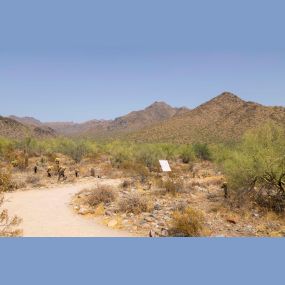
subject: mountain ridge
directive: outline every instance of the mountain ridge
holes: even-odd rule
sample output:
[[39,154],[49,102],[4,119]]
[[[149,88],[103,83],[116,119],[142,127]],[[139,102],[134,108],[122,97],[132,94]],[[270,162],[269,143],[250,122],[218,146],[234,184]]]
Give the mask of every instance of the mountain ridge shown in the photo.
[[72,137],[86,137],[98,139],[104,138],[111,139],[128,139],[143,142],[167,142],[190,143],[194,141],[209,142],[213,141],[217,142],[232,141],[236,141],[248,130],[256,127],[260,124],[270,121],[285,127],[285,107],[279,106],[264,106],[258,103],[244,100],[230,92],[224,92],[219,95],[191,110],[186,107],[176,108],[171,106],[164,102],[156,101],[142,110],[133,111],[123,116],[118,117],[113,120],[90,120],[82,123],[66,122],[55,122],[43,123],[36,119],[31,117],[22,117],[10,116],[10,118],[22,124],[20,128],[23,133],[23,128],[28,127],[37,136],[48,136],[51,134]]
[[145,142],[173,142],[180,143],[203,142],[226,142],[239,140],[246,131],[267,122],[273,122],[285,128],[285,107],[270,107],[264,106],[258,103],[243,100],[234,94],[229,92],[223,92],[223,93],[188,112],[181,116],[172,118],[164,122],[131,134],[128,138],[136,141]]

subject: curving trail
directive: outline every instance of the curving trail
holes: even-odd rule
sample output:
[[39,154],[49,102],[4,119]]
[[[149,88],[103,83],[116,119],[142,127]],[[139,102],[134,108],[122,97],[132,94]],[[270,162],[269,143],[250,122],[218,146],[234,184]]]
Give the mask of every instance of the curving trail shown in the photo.
[[[49,188],[21,191],[5,194],[4,208],[8,209],[10,217],[16,215],[23,219],[23,222],[19,226],[23,231],[23,236],[26,237],[131,237],[130,233],[109,228],[101,224],[99,219],[91,218],[93,217],[83,217],[75,213],[70,205],[72,196],[82,190],[95,184],[96,186],[96,179],[92,182],[82,182],[71,185],[60,185],[53,188]],[[104,184],[114,184],[114,180],[111,181],[105,180]]]

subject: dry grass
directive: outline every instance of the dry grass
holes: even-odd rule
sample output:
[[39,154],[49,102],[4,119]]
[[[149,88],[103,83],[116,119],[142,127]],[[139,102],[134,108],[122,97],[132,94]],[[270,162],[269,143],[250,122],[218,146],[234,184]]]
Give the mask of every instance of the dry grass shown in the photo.
[[6,192],[10,191],[14,189],[12,180],[11,179],[11,174],[6,172],[0,172],[0,193],[2,192]]
[[40,184],[40,177],[35,175],[30,175],[26,178],[26,182],[27,184],[38,185]]
[[[9,218],[8,211],[4,209],[0,211],[0,237],[16,237],[21,236],[22,232],[19,228],[18,230],[17,227],[21,222],[21,219],[20,219],[16,216]],[[0,198],[0,207],[2,204],[4,199],[2,195]]]
[[187,208],[181,211],[175,211],[173,214],[171,226],[169,232],[171,236],[182,237],[200,237],[205,235],[205,219],[203,214],[201,211],[195,210],[191,208]]
[[104,205],[112,202],[115,201],[117,195],[116,195],[114,190],[111,188],[107,186],[99,186],[95,188],[90,190],[89,191],[88,197],[86,198],[86,202],[89,206],[93,207],[97,207],[99,204],[103,203]]
[[123,198],[121,199],[118,204],[118,208],[120,212],[128,213],[139,214],[143,212],[148,212],[150,211],[152,206],[151,205],[150,201],[145,197],[137,193],[133,193],[128,196],[129,197]]
[[159,195],[171,194],[169,195],[176,196],[178,193],[182,193],[186,191],[186,189],[184,183],[181,179],[167,179],[166,181],[162,181],[164,180],[160,178],[155,178],[154,183],[156,189],[152,192]]

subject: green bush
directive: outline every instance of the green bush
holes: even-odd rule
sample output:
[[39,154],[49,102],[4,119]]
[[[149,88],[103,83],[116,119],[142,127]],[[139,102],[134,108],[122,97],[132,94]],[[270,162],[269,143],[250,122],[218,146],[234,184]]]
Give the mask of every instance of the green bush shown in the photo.
[[146,144],[142,144],[144,145],[138,145],[136,148],[135,154],[135,158],[138,163],[141,163],[146,166],[149,170],[149,171],[153,171],[159,168],[159,160],[164,158],[162,157],[164,157],[163,153],[160,148],[156,145]]
[[195,160],[195,153],[192,145],[188,145],[181,147],[181,151],[180,158],[182,159],[183,163],[187,163],[186,164],[191,162]]
[[194,144],[193,148],[194,150],[195,156],[200,159],[203,160],[211,160],[211,155],[210,150],[207,144],[203,144],[197,143],[199,144]]
[[230,189],[241,195],[250,194],[254,196],[257,200],[261,204],[277,211],[282,211],[285,207],[285,136],[284,129],[271,124],[267,124],[246,134],[241,142],[236,149],[231,151],[228,157],[223,164],[224,170],[229,183]]
[[133,158],[133,145],[131,144],[126,143],[118,141],[114,141],[114,142],[108,144],[106,148],[107,153],[111,156],[111,163],[113,167],[122,168],[124,168],[126,164],[127,163],[131,162]]

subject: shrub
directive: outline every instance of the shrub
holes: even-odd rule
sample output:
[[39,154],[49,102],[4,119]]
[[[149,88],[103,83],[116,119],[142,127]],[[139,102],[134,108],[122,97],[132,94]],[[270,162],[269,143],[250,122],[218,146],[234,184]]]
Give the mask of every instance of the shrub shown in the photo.
[[285,134],[283,129],[271,124],[267,124],[246,134],[238,147],[229,154],[223,165],[224,169],[229,185],[229,189],[233,191],[241,197],[245,197],[252,196],[260,204],[276,211],[283,211],[285,207]]
[[164,143],[166,144],[159,144],[158,146],[160,149],[163,155],[162,159],[163,158],[169,160],[174,159],[176,157],[177,153],[177,149],[178,147],[176,145],[172,144],[168,144]]
[[0,141],[0,158],[2,157],[8,159],[8,161],[11,155],[14,151],[14,146],[13,141],[7,138],[2,138],[1,136]]
[[121,185],[122,188],[124,189],[129,188],[133,185],[133,181],[128,180],[124,180],[122,184]]
[[72,158],[75,162],[79,163],[82,159],[82,158],[86,156],[88,152],[88,148],[85,142],[83,141],[77,141],[65,140],[61,142],[60,147],[59,149],[60,153],[67,155]]
[[135,155],[137,162],[141,163],[149,169],[149,171],[154,171],[154,170],[159,168],[159,159],[161,159],[163,158],[163,154],[161,150],[154,145],[146,144],[148,145],[139,145],[137,148]]
[[11,191],[13,189],[13,185],[11,179],[11,174],[9,173],[0,172],[0,193],[3,192]]
[[190,145],[188,145],[183,147],[181,152],[180,157],[185,164],[189,163],[195,160],[195,153],[193,147]]
[[34,185],[38,185],[40,181],[40,177],[35,175],[31,175],[26,178],[26,183],[32,184]]
[[100,186],[91,190],[86,200],[87,204],[92,207],[95,207],[102,203],[105,205],[114,201],[115,201],[116,197],[116,195],[113,189],[107,186]]
[[197,237],[204,236],[205,234],[205,219],[203,213],[197,210],[188,207],[188,208],[185,209],[181,211],[176,211],[173,213],[171,225],[169,231],[170,236],[183,237]]
[[195,156],[200,159],[203,160],[211,160],[211,155],[210,150],[207,144],[203,144],[197,143],[199,144],[194,144],[193,148],[194,150]]
[[145,183],[150,175],[149,169],[143,165],[136,163],[133,166],[132,171],[133,171],[135,176],[139,176],[138,177],[141,183]]
[[131,145],[127,145],[126,143],[121,143],[117,141],[114,142],[108,145],[108,151],[111,156],[111,163],[113,167],[122,168],[128,168],[126,165],[126,163],[131,161],[132,159],[133,154],[132,153],[132,149]]
[[172,194],[174,197],[178,192],[182,192],[184,189],[184,185],[182,181],[180,180],[172,181],[174,180],[168,179],[163,184],[164,190],[165,188],[166,193]]
[[139,214],[143,212],[146,212],[150,210],[150,206],[147,199],[139,194],[137,193],[133,193],[128,196],[119,200],[118,207],[120,212],[128,213]]
[[[16,237],[21,235],[22,233],[22,231],[18,229],[14,228],[17,226],[21,223],[21,220],[16,216],[10,219],[8,213],[8,211],[4,209],[5,210],[0,210],[0,237]],[[1,197],[0,198],[0,208],[2,205],[4,200],[3,196]]]

